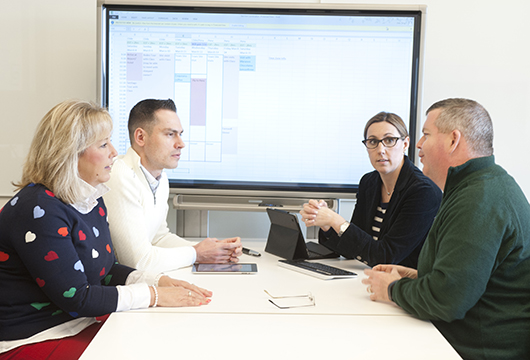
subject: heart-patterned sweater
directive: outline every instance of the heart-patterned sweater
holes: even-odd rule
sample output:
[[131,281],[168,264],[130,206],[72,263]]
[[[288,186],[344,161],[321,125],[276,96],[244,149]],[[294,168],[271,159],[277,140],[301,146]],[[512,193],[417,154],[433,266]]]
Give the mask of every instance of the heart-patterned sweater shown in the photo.
[[19,192],[1,209],[0,217],[0,340],[22,339],[78,317],[92,317],[107,314],[116,310],[118,297],[117,285],[124,284],[127,277],[134,269],[116,263],[107,220],[107,211],[102,198],[98,198],[98,204],[88,214],[82,214],[72,206],[61,201],[49,190],[41,185],[30,184]]

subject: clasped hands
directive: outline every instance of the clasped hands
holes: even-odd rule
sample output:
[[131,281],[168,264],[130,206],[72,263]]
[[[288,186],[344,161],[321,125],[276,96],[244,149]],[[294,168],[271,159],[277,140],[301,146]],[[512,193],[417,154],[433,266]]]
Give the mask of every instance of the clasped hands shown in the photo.
[[234,237],[221,240],[214,238],[207,238],[195,245],[194,245],[197,255],[196,261],[199,263],[226,263],[231,262],[235,263],[239,261],[239,257],[242,253],[242,245],[239,237]]
[[324,231],[328,231],[330,227],[333,227],[334,225],[339,226],[345,221],[342,217],[332,210],[328,208],[327,203],[323,200],[316,201],[318,200],[311,199],[309,202],[304,204],[300,214],[303,220],[307,227],[314,226],[318,226]]
[[368,277],[362,280],[362,284],[368,285],[367,290],[370,294],[370,299],[374,301],[385,301],[390,302],[388,294],[388,287],[393,281],[398,280],[404,277],[417,278],[417,270],[399,265],[378,265],[370,269],[365,269],[364,272]]

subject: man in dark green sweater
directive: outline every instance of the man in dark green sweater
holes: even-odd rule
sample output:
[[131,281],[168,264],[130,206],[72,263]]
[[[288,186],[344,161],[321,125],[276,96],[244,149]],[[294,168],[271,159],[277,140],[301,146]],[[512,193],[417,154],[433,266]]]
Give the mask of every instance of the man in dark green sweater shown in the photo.
[[436,103],[429,108],[421,139],[417,144],[424,171],[444,192],[440,208],[419,257],[418,270],[394,265],[379,265],[365,272],[368,278],[364,279],[372,300],[392,301],[418,318],[431,320],[464,359],[530,359],[530,205],[515,180],[494,162],[492,122],[487,111],[475,101],[463,99],[448,99]]

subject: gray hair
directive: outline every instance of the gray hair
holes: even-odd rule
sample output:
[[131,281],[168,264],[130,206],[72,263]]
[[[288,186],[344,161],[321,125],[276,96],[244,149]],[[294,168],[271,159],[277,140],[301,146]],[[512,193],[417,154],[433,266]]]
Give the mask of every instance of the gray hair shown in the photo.
[[482,156],[489,156],[493,154],[493,125],[489,114],[484,107],[477,102],[473,100],[458,98],[452,98],[439,101],[435,103],[427,110],[426,114],[437,109],[441,110],[439,115],[435,121],[435,125],[441,133],[448,133],[454,130],[459,130],[469,145],[474,154]]

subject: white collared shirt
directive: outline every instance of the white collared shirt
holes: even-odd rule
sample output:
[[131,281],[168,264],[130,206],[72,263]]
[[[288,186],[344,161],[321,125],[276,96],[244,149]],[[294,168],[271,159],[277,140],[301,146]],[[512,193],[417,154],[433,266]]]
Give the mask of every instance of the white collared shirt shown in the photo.
[[159,175],[156,179],[140,162],[139,166],[145,177],[153,194],[154,200],[155,205],[156,203],[156,192],[158,188],[160,183],[161,175]]
[[104,184],[99,184],[95,187],[94,187],[83,180],[79,179],[81,186],[82,196],[83,200],[78,201],[73,204],[69,204],[73,207],[80,213],[85,215],[92,211],[96,207],[98,203],[97,199],[98,199],[105,194],[111,189]]

